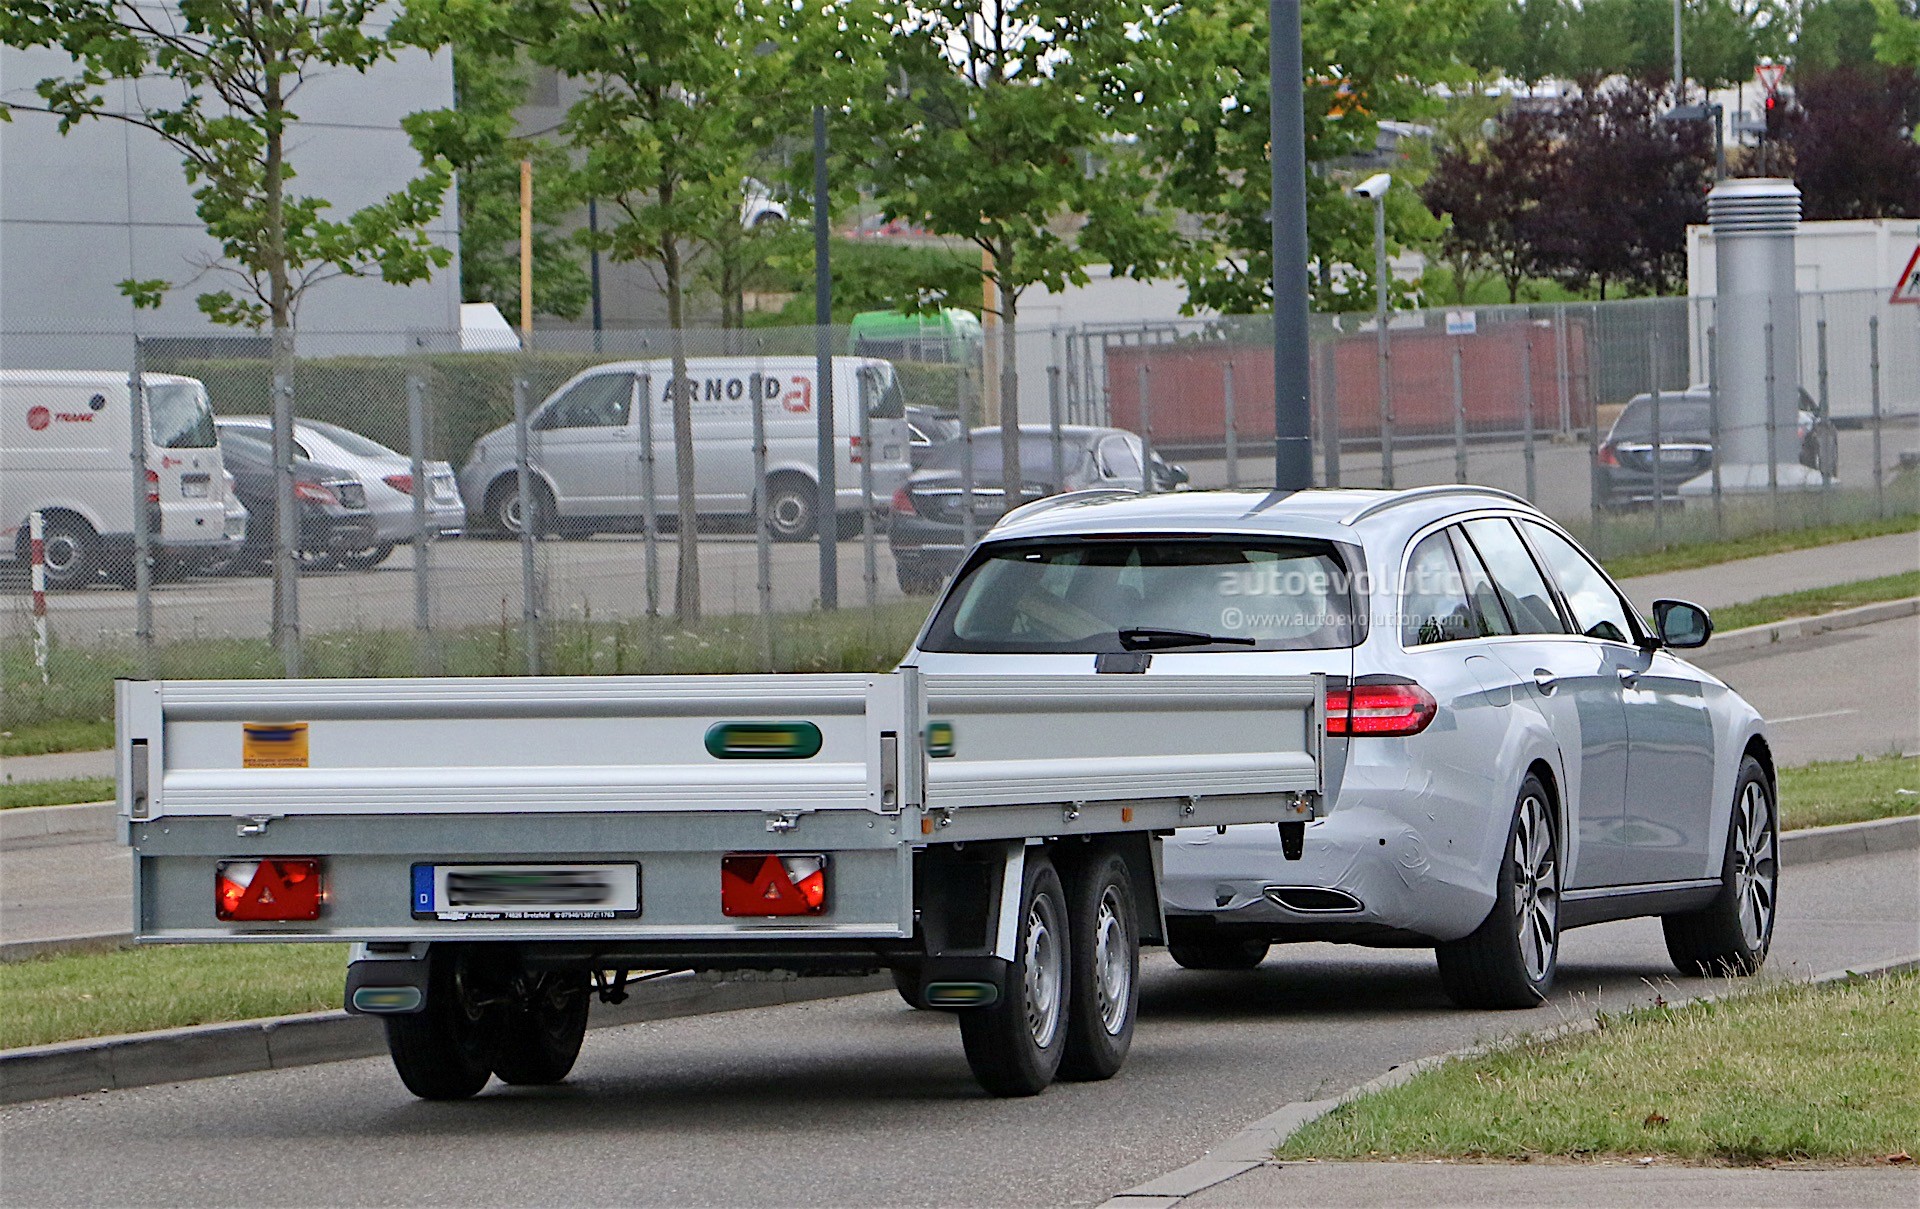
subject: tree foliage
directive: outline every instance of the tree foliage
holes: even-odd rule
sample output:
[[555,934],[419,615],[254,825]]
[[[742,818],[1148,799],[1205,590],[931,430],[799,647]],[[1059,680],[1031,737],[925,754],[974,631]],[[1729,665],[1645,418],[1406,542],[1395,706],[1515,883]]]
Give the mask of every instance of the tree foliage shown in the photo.
[[1842,65],[1823,72],[1796,74],[1794,93],[1785,115],[1785,139],[1806,220],[1886,218],[1920,216],[1920,145],[1913,136],[1920,127],[1920,73],[1913,68],[1866,65]]
[[1873,39],[1873,48],[1877,59],[1886,65],[1920,68],[1920,5],[1913,0],[1872,0],[1879,19],[1879,27]]
[[1518,109],[1503,116],[1483,143],[1476,146],[1457,143],[1444,147],[1420,195],[1427,207],[1450,220],[1441,239],[1442,254],[1454,270],[1455,287],[1463,292],[1473,275],[1490,271],[1506,286],[1510,302],[1518,302],[1521,284],[1540,269],[1534,243],[1537,212],[1549,187],[1555,154],[1553,118],[1538,109]]
[[[452,176],[447,161],[425,148],[422,173],[381,200],[342,217],[333,217],[327,198],[290,192],[300,89],[316,75],[344,70],[363,74],[411,40],[406,30],[375,31],[375,0],[186,0],[166,7],[129,0],[10,0],[0,11],[0,40],[9,45],[59,47],[75,60],[73,74],[41,80],[35,90],[64,131],[87,119],[120,120],[151,131],[180,153],[199,217],[222,253],[201,269],[238,280],[238,290],[212,290],[198,295],[198,307],[217,322],[289,330],[302,296],[334,276],[377,276],[396,285],[421,279],[452,258],[425,230],[439,213]],[[156,306],[175,282],[145,279],[120,285],[140,305]],[[138,89],[115,87],[119,81],[141,81]]]

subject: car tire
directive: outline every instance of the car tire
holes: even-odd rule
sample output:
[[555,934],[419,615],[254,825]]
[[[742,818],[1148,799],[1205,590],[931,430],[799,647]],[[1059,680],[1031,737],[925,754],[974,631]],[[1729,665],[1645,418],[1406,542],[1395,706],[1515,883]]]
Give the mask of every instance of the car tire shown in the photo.
[[1124,1064],[1133,1036],[1138,1007],[1139,983],[1138,915],[1132,877],[1125,859],[1110,851],[1087,861],[1072,871],[1066,882],[1070,967],[1066,1044],[1057,1073],[1061,1080],[1098,1081],[1111,1078]]
[[1721,874],[1721,889],[1712,902],[1702,909],[1661,917],[1668,953],[1681,973],[1703,977],[1754,974],[1762,967],[1769,949],[1777,907],[1779,869],[1777,808],[1772,786],[1761,762],[1750,755],[1743,758],[1736,783]]
[[[98,578],[103,565],[103,545],[91,525],[80,517],[64,512],[52,512],[45,516],[43,526],[43,564],[46,587],[50,590],[72,590],[88,587]],[[21,563],[24,567],[30,563],[30,544],[27,524],[21,523],[18,541]]]
[[543,1085],[563,1082],[575,1064],[586,1030],[591,1003],[590,985],[585,972],[555,972],[526,975],[513,989],[511,1005],[504,1009],[492,1037],[491,1071],[509,1085]]
[[1206,937],[1183,939],[1169,939],[1168,949],[1175,963],[1186,969],[1200,971],[1242,971],[1257,968],[1269,953],[1271,943],[1263,939]]
[[1071,991],[1070,939],[1065,894],[1050,859],[1032,850],[1026,860],[1019,903],[1018,950],[1011,969],[1005,994],[991,1006],[961,1010],[957,1015],[968,1065],[983,1088],[999,1098],[1037,1095],[1054,1080],[1065,1049]]
[[471,970],[466,960],[456,952],[436,946],[429,954],[428,991],[425,1006],[417,1013],[389,1016],[385,1021],[389,1053],[404,1085],[418,1098],[437,1101],[467,1099],[481,1091],[492,1076],[487,1012],[477,1006],[469,984]]
[[1559,946],[1560,863],[1552,800],[1539,776],[1529,773],[1520,789],[1499,864],[1494,903],[1479,928],[1464,938],[1435,946],[1440,976],[1449,999],[1462,1008],[1503,1010],[1534,1007],[1543,1001],[1553,981]]
[[385,542],[360,550],[332,552],[329,557],[332,563],[343,569],[361,571],[370,570],[384,563],[394,553],[395,543]]
[[787,474],[775,476],[766,490],[765,521],[769,535],[776,541],[787,542],[803,541],[815,537],[818,523],[817,492],[813,483],[798,475]]
[[[517,476],[509,475],[502,478],[490,492],[487,513],[488,522],[498,532],[512,538],[519,538],[522,512]],[[537,538],[550,530],[555,512],[550,494],[542,482],[536,480],[532,487],[533,505],[532,514],[533,532]]]

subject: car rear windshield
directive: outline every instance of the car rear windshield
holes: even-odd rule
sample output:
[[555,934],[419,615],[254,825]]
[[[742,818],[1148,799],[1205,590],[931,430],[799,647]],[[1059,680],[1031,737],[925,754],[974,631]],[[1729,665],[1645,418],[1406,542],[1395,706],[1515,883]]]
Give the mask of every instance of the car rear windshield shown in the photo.
[[1352,647],[1364,636],[1364,617],[1356,618],[1348,563],[1340,549],[1326,542],[1205,538],[1117,538],[990,545],[982,549],[964,570],[931,623],[921,647],[931,651],[989,653],[1101,653],[1131,649],[1121,634],[1133,630],[1132,647],[1159,650],[1318,650]]
[[320,433],[349,454],[361,457],[377,459],[397,459],[404,455],[357,432],[331,423],[304,421],[305,425]]
[[[1660,410],[1661,439],[1692,437],[1704,438],[1710,435],[1711,425],[1708,401],[1702,399],[1663,395]],[[1616,421],[1611,434],[1613,441],[1649,441],[1653,433],[1653,414],[1652,399],[1640,396],[1630,402]]]
[[217,442],[214,419],[203,390],[197,383],[149,383],[145,386],[152,442],[158,447],[174,449],[214,447]]

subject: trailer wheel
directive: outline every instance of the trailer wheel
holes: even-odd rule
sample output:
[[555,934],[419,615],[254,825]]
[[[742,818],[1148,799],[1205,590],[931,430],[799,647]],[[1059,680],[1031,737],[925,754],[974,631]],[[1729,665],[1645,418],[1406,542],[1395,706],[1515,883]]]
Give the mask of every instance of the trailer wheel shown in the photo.
[[1124,1064],[1132,1039],[1138,1002],[1139,952],[1135,895],[1126,861],[1110,851],[1085,863],[1066,879],[1071,955],[1066,1046],[1059,1070],[1060,1078],[1077,1081],[1096,1081],[1111,1078]]
[[1019,1097],[1039,1094],[1053,1081],[1066,1046],[1071,978],[1069,921],[1062,884],[1049,859],[1030,849],[1023,879],[1016,955],[1009,979],[1008,994],[989,1007],[967,1009],[958,1014],[968,1064],[982,1087],[997,1097]]
[[587,973],[572,971],[529,975],[514,987],[511,1005],[505,1008],[493,1037],[492,1072],[506,1083],[518,1085],[555,1084],[565,1079],[575,1063],[585,1034],[591,1001]]
[[469,1098],[484,1088],[491,1076],[486,1013],[471,984],[471,966],[459,954],[436,947],[429,956],[428,992],[424,1008],[418,1013],[389,1016],[385,1020],[390,1055],[403,1083],[415,1095],[426,1100],[455,1100]]

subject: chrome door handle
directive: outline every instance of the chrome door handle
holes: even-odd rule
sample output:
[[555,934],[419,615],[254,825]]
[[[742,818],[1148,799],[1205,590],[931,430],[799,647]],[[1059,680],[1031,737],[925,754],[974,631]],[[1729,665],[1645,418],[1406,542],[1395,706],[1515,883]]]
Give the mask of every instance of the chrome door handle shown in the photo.
[[1550,695],[1557,686],[1558,678],[1546,668],[1535,668],[1533,674],[1534,681],[1543,695]]

